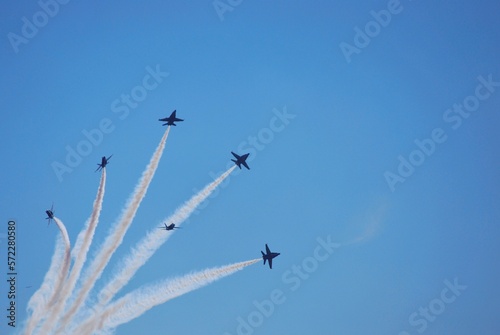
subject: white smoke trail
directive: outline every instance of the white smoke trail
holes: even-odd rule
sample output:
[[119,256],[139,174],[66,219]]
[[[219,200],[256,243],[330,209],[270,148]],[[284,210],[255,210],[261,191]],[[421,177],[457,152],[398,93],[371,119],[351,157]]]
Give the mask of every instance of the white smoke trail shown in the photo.
[[105,190],[106,176],[106,168],[102,168],[101,178],[96,198],[94,202],[91,216],[78,236],[76,244],[73,249],[74,264],[70,273],[69,277],[64,286],[61,293],[59,303],[54,306],[49,312],[50,314],[48,318],[47,324],[52,325],[60,315],[64,307],[74,289],[76,282],[80,275],[82,267],[86,260],[87,254],[92,241],[99,218],[102,207],[103,199]]
[[142,287],[126,295],[114,303],[110,305],[101,313],[78,328],[73,334],[90,334],[95,331],[101,329],[109,331],[138,317],[150,309],[158,305],[202,287],[260,261],[260,259],[249,260],[251,261],[240,262],[225,266],[207,269],[199,272],[193,273],[177,278],[164,280],[157,284]]
[[70,265],[71,257],[71,247],[69,237],[66,228],[61,220],[55,217],[53,219],[58,227],[64,242],[64,255],[62,265],[59,270],[55,287],[52,297],[49,302],[49,308],[58,300],[59,294],[61,290],[68,273]]
[[[118,291],[126,285],[140,267],[145,264],[158,248],[168,239],[171,234],[159,234],[157,228],[149,232],[131,251],[129,255],[124,259],[121,269],[101,291],[98,295],[99,303],[100,307],[105,306],[115,295]],[[179,227],[205,199],[224,181],[237,166],[233,166],[195,195],[175,211],[174,214],[164,220],[163,222],[173,222]]]
[[[62,238],[64,242],[64,254],[61,266],[56,270],[58,271],[53,293],[51,298],[49,302],[46,307],[47,311],[51,311],[55,304],[59,302],[61,296],[60,293],[67,277],[70,265],[71,257],[71,249],[69,237],[66,229],[62,221],[55,216],[53,219],[60,231]],[[51,318],[49,313],[49,318],[43,325],[41,329],[41,334],[46,334],[49,329],[53,326],[53,318]]]
[[27,309],[30,315],[26,323],[25,332],[26,335],[31,335],[36,327],[45,316],[46,311],[46,307],[49,301],[49,297],[54,294],[54,284],[58,275],[57,270],[61,267],[65,255],[64,252],[64,244],[62,235],[58,235],[54,252],[49,269],[45,276],[41,286],[33,295],[29,300]]
[[131,223],[138,209],[140,204],[146,193],[149,185],[154,175],[163,152],[170,128],[169,125],[163,136],[149,163],[125,208],[120,219],[106,239],[98,254],[94,259],[85,273],[84,277],[83,284],[75,300],[72,305],[63,317],[61,324],[63,326],[73,317],[85,300],[89,292],[95,283],[100,277],[105,267],[109,261],[112,255],[121,243],[125,234]]
[[[81,251],[82,247],[85,249],[84,244],[91,244],[92,240],[99,218],[105,191],[106,177],[106,168],[103,168],[102,170],[100,182],[97,193],[96,198],[93,204],[93,209],[90,218],[86,222],[84,228],[80,232],[74,245],[72,251],[72,257],[74,260],[76,262],[80,255],[85,254],[85,258],[88,251]],[[74,271],[74,268],[71,270]]]

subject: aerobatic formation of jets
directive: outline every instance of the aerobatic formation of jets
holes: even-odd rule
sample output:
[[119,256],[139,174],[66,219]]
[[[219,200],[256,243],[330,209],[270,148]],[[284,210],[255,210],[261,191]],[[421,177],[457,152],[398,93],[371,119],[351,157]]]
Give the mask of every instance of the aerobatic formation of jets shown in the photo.
[[[242,164],[246,169],[251,170],[246,161],[250,153],[243,154],[241,156],[231,151],[231,153],[235,159],[230,159],[241,169]],[[176,126],[175,122],[181,122],[185,120],[176,117],[176,110],[174,110],[169,117],[164,118],[160,118],[159,121],[166,122],[161,126]],[[281,253],[271,252],[267,244],[266,245],[266,253],[261,251],[263,260],[265,265],[267,260],[270,269],[272,269],[272,260]],[[104,169],[107,165],[112,155],[108,157],[102,156],[101,163],[97,163],[98,167],[95,172]],[[158,228],[168,231],[181,228],[176,226],[174,222],[168,225],[164,222],[164,226]],[[46,210],[47,218],[45,219],[49,220],[49,224],[54,218],[53,204],[51,210]]]

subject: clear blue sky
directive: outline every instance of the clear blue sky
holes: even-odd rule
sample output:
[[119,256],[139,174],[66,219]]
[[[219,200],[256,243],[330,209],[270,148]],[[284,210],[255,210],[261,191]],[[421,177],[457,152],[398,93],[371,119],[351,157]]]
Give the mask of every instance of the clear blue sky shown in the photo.
[[[167,277],[259,257],[265,243],[282,254],[275,259],[273,271],[258,264],[156,308],[116,330],[116,334],[250,334],[420,334],[498,334],[500,225],[500,158],[497,147],[500,140],[499,4],[495,1],[468,2],[392,1],[217,1],[211,1],[73,2],[47,7],[53,16],[41,14],[40,4],[33,0],[1,4],[1,156],[1,254],[6,255],[7,220],[14,218],[17,224],[17,325],[25,319],[27,302],[41,283],[49,265],[58,232],[55,225],[47,226],[44,211],[54,203],[56,215],[66,224],[72,243],[90,214],[100,177],[94,170],[102,155],[111,155],[103,210],[90,255],[94,254],[123,207],[165,130],[157,120],[175,109],[185,121],[172,128],[156,175],[129,231],[97,286],[103,286],[117,263],[142,236],[228,166],[231,151],[250,152],[250,170],[232,175],[229,183],[152,257],[120,294]],[[261,315],[254,303],[271,299],[276,289],[283,294],[271,313]],[[6,256],[2,256],[2,281],[0,299],[3,307],[8,303],[5,281],[7,271]],[[331,254],[321,253],[319,239],[340,243]],[[95,133],[100,127],[108,132],[87,147],[85,132]],[[80,161],[67,162],[68,150],[87,150]],[[2,309],[0,333],[11,333]],[[55,171],[63,165],[72,170]]]

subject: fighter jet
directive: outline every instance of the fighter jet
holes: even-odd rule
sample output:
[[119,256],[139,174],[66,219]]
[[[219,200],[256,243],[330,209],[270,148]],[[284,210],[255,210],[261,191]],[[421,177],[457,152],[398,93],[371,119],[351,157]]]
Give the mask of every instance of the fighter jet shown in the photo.
[[178,229],[181,227],[175,227],[175,225],[176,224],[172,223],[169,225],[168,226],[165,222],[164,225],[164,227],[158,227],[161,229],[165,229],[163,230],[169,231],[174,229]]
[[51,220],[55,219],[54,218],[53,204],[52,203],[51,209],[45,211],[47,215],[46,219],[48,220],[48,225],[50,224]]
[[261,251],[264,263],[264,265],[266,264],[266,260],[268,260],[270,269],[272,269],[272,259],[280,255],[280,253],[272,252],[270,250],[267,244],[266,245],[266,253],[265,255],[263,251]]
[[100,166],[96,169],[95,173],[96,172],[104,168],[105,168],[109,161],[112,156],[111,154],[107,159],[105,156],[102,156],[102,159],[100,164],[98,163],[96,164]]
[[159,119],[159,121],[163,121],[163,122],[167,121],[162,126],[168,125],[169,126],[176,126],[175,122],[180,122],[185,120],[177,118],[176,117],[176,110],[174,110],[169,117]]
[[235,153],[231,151],[232,154],[236,159],[237,160],[231,159],[241,170],[241,164],[243,164],[248,170],[250,169],[246,162],[247,157],[248,159],[249,153],[240,156]]

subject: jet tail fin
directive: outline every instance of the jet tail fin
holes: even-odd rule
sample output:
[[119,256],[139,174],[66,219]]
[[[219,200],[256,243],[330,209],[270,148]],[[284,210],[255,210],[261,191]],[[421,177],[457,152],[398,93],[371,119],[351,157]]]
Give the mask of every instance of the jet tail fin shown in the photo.
[[261,251],[261,253],[263,258],[264,264],[263,262],[264,266],[266,264],[266,260],[265,255],[263,251]]
[[241,162],[240,164],[237,160],[231,159],[231,161],[233,161],[241,170]]

